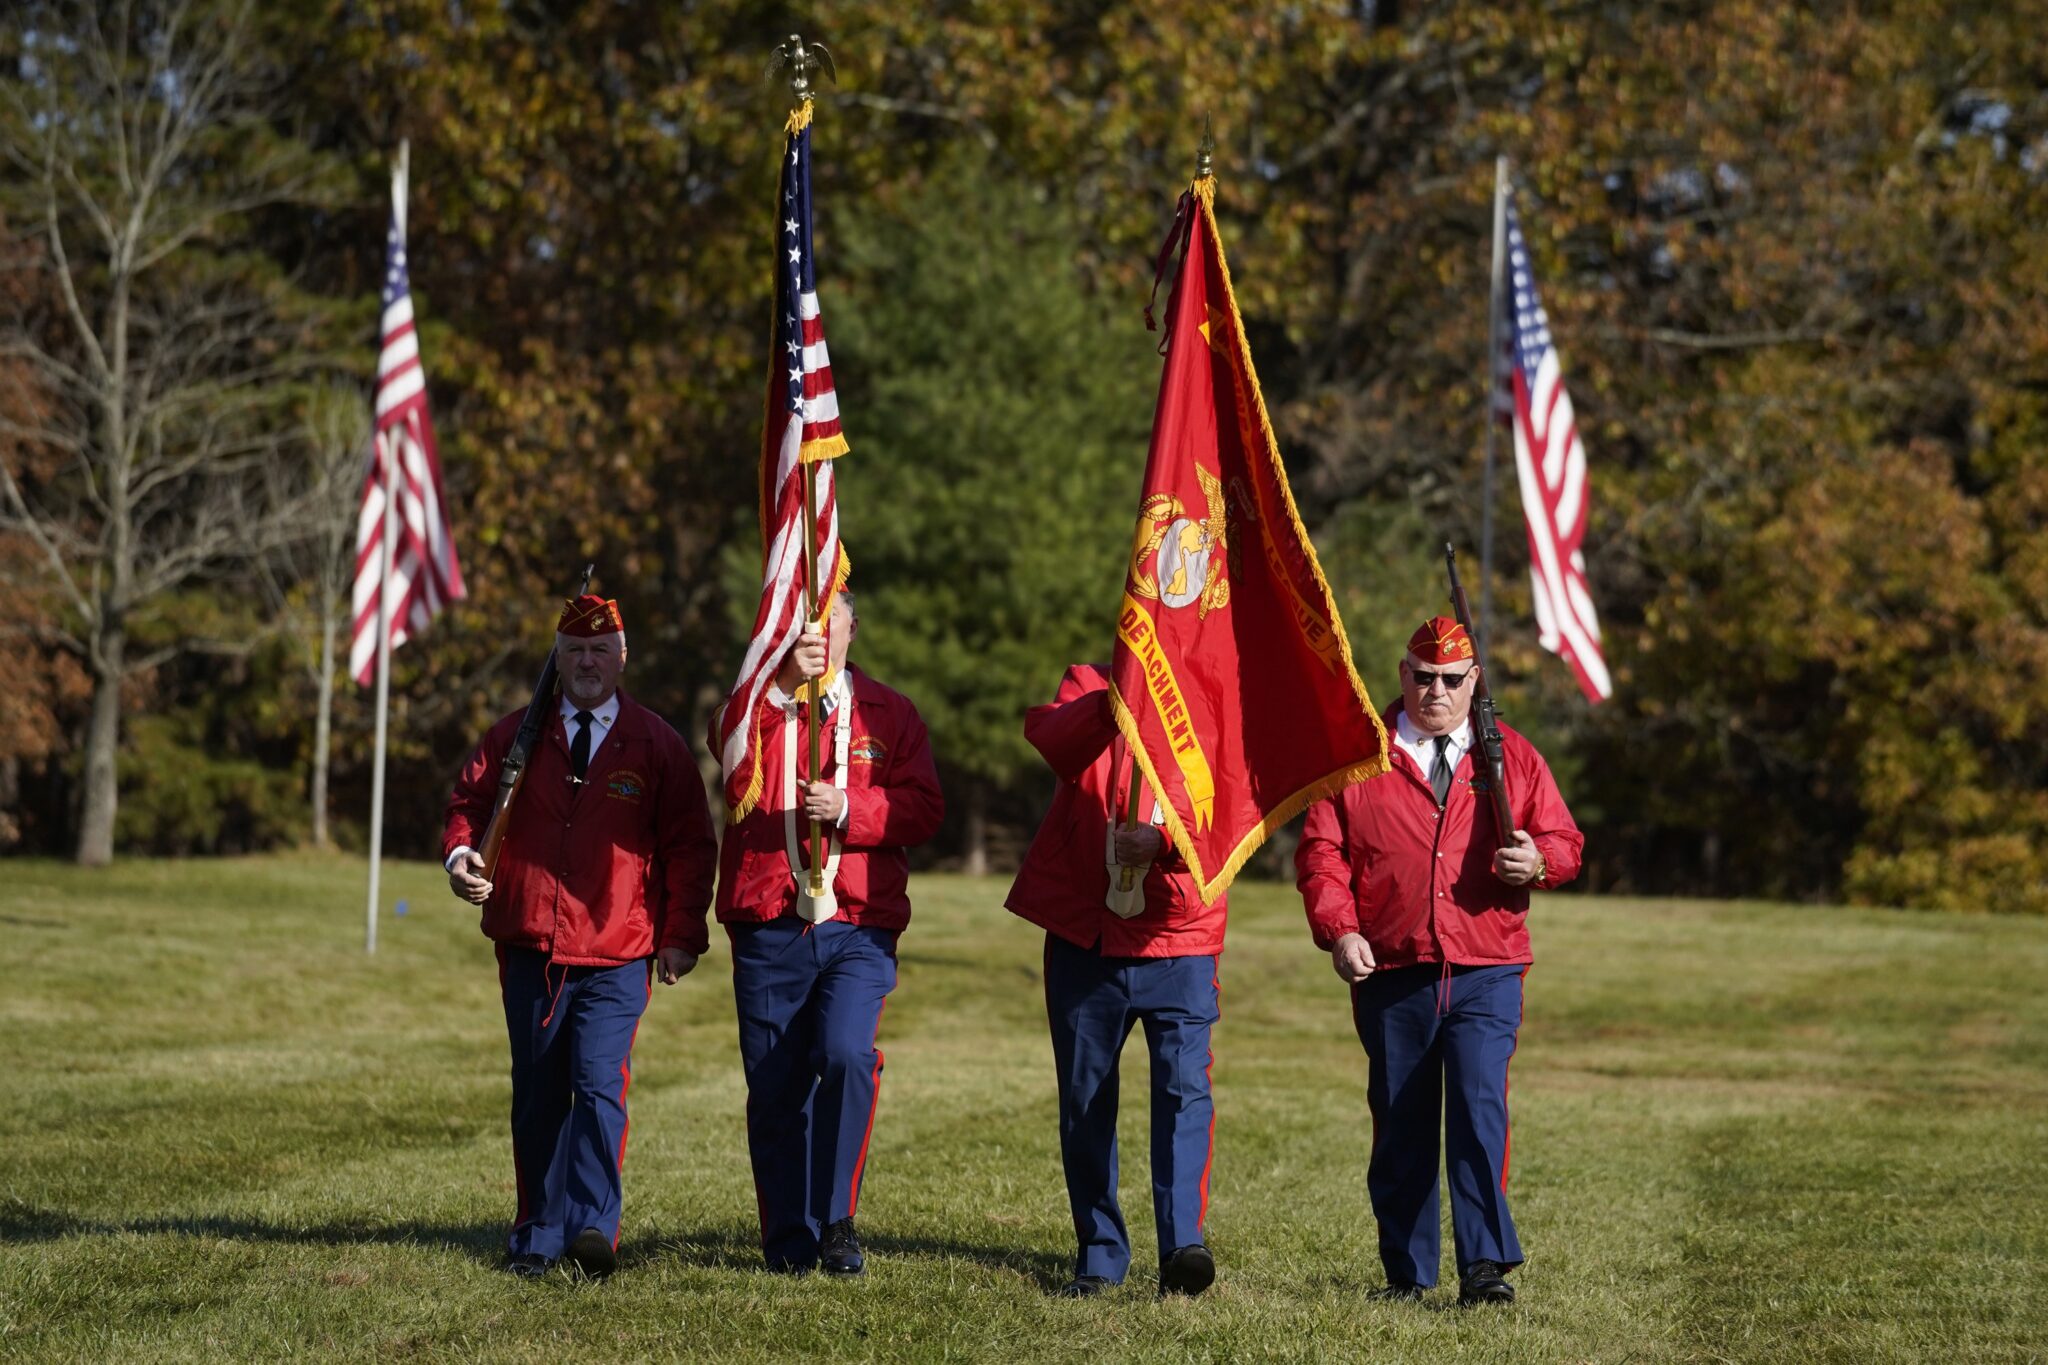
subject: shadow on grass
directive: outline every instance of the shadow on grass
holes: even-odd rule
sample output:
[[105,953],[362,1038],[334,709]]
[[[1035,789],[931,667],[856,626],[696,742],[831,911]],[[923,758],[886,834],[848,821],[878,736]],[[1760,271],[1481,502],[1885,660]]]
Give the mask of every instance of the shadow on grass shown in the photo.
[[[469,1224],[338,1222],[292,1226],[222,1215],[168,1216],[120,1221],[90,1218],[9,1198],[0,1204],[0,1244],[30,1244],[82,1237],[167,1235],[246,1242],[337,1246],[371,1244],[439,1247],[457,1251],[477,1262],[496,1266],[505,1254],[506,1225],[498,1221]],[[674,1263],[689,1267],[766,1273],[757,1239],[750,1230],[728,1226],[680,1232],[644,1232],[626,1238],[618,1248],[621,1269]],[[1050,1292],[1065,1282],[1066,1262],[1052,1253],[936,1238],[879,1236],[864,1239],[870,1254],[883,1257],[958,1259],[1017,1274]]]
[[[1068,1276],[1068,1263],[1057,1254],[1016,1247],[1003,1247],[943,1238],[865,1234],[861,1240],[870,1258],[969,1261],[991,1270],[1009,1272],[1050,1293],[1065,1283]],[[621,1266],[660,1263],[767,1274],[758,1240],[751,1229],[728,1226],[691,1231],[643,1234],[627,1239],[619,1248]]]
[[0,1205],[0,1244],[37,1243],[76,1237],[131,1235],[166,1235],[264,1243],[345,1245],[366,1244],[439,1246],[458,1251],[477,1261],[496,1262],[504,1255],[505,1226],[501,1223],[441,1224],[418,1222],[374,1223],[332,1223],[290,1226],[225,1215],[166,1216],[120,1221],[88,1218],[11,1199]]

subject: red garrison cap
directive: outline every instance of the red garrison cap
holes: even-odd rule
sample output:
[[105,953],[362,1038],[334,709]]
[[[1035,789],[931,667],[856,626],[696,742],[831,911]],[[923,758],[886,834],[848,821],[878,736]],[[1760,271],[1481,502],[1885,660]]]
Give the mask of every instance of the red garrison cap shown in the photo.
[[587,594],[567,601],[557,624],[557,633],[579,637],[591,637],[623,632],[623,621],[616,601]]
[[1423,663],[1440,666],[1474,658],[1474,647],[1466,631],[1453,617],[1437,616],[1423,623],[1408,640],[1408,652]]

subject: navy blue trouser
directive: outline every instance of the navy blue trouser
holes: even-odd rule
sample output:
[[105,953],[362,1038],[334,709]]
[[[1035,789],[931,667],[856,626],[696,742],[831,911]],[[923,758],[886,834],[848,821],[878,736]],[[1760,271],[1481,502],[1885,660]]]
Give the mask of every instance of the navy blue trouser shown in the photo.
[[1135,1022],[1142,1020],[1151,1064],[1151,1163],[1155,1217],[1162,1260],[1175,1249],[1202,1241],[1213,1146],[1214,1113],[1210,1087],[1211,1031],[1218,1020],[1220,991],[1214,955],[1161,958],[1107,957],[1048,933],[1045,951],[1045,987],[1059,1092],[1059,1119],[1063,1164],[1078,1245],[1075,1274],[1123,1281],[1131,1258],[1130,1240],[1118,1202],[1118,1058]]
[[876,1037],[885,1000],[896,984],[895,932],[830,920],[814,926],[787,915],[766,923],[730,924],[742,1063],[748,1089],[747,1127],[765,1258],[772,1268],[801,1268],[816,1265],[822,1228],[855,1214],[884,1062]]
[[1378,1226],[1380,1253],[1390,1282],[1435,1286],[1440,1256],[1439,1133],[1450,1188],[1456,1260],[1460,1273],[1481,1259],[1512,1268],[1524,1260],[1506,1198],[1509,1153],[1508,1070],[1521,1022],[1525,965],[1455,966],[1446,981],[1440,963],[1378,971],[1353,988],[1354,1021],[1369,1058],[1368,1098],[1374,1129],[1367,1185]]
[[507,1243],[510,1254],[558,1258],[567,1242],[588,1228],[598,1228],[616,1247],[622,1210],[621,1172],[629,1124],[626,1104],[633,1042],[651,992],[652,963],[634,962],[615,967],[563,966],[535,950],[498,945],[497,954],[512,1060],[512,1135],[519,1209]]

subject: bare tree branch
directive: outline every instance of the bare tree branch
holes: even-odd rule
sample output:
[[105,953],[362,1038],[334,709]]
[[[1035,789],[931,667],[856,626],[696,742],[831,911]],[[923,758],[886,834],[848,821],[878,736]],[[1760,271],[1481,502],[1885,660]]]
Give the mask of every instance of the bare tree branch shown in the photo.
[[0,86],[0,163],[33,172],[7,190],[11,201],[27,200],[36,242],[6,264],[25,289],[0,304],[0,437],[26,452],[20,466],[0,465],[0,531],[20,536],[24,556],[62,588],[95,689],[86,747],[82,858],[101,862],[110,850],[121,679],[184,652],[247,653],[255,640],[165,639],[157,610],[168,593],[237,572],[326,531],[330,488],[296,412],[321,364],[314,309],[242,233],[256,210],[310,201],[319,193],[323,158],[270,126],[269,74],[250,44],[252,0],[222,7],[185,0],[78,1],[35,6],[39,68],[22,83]]
[[33,514],[25,500],[11,470],[0,460],[0,500],[16,515],[11,527],[27,537],[42,553],[55,578],[66,591],[73,604],[88,621],[95,619],[92,605],[80,591],[52,530]]
[[1838,334],[1826,330],[1812,329],[1797,329],[1725,334],[1694,333],[1662,328],[1643,329],[1640,336],[1659,344],[1703,351],[1716,351],[1763,348],[1783,345],[1806,344],[1831,340]]

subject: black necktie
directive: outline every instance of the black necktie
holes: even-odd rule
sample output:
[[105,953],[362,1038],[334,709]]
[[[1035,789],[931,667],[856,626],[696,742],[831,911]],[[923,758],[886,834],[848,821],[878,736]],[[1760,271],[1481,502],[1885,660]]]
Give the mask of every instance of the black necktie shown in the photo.
[[1444,807],[1452,782],[1452,769],[1447,757],[1447,749],[1451,738],[1446,735],[1434,737],[1435,755],[1430,775],[1430,780],[1438,806]]
[[578,728],[571,742],[570,755],[573,778],[580,783],[586,773],[590,752],[590,727],[594,718],[592,712],[580,710],[573,716]]

